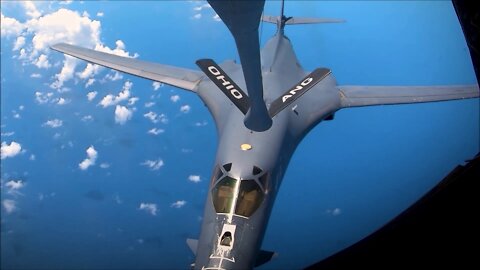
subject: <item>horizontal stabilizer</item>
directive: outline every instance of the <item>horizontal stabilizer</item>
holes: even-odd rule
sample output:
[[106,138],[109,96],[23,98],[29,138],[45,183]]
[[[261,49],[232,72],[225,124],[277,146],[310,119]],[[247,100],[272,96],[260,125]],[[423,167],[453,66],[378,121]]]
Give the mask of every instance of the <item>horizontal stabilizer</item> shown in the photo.
[[276,254],[275,252],[270,251],[260,250],[260,251],[257,256],[254,266],[255,267],[261,266],[262,265],[270,261]]
[[270,105],[269,111],[270,117],[273,117],[281,111],[290,105],[290,104],[301,96],[331,73],[330,69],[324,68],[318,68],[314,70],[314,71],[304,78],[281,96],[272,102],[271,107]]
[[225,73],[212,59],[201,59],[196,61],[196,63],[199,67],[207,76],[232,102],[244,115],[247,113],[250,106],[248,97],[244,91]]
[[340,93],[342,107],[353,107],[379,105],[417,103],[441,101],[461,99],[474,98],[479,97],[479,89],[478,85],[458,85],[456,86],[338,86]]
[[[310,24],[331,23],[342,23],[346,21],[342,19],[324,18],[318,18],[298,17],[287,17],[285,21],[285,25],[306,24]],[[281,20],[281,16],[275,16],[263,15],[262,17],[262,21],[265,22],[269,23],[276,24]]]
[[188,246],[194,255],[196,255],[198,246],[198,241],[197,239],[193,239],[187,238],[186,242]]
[[84,48],[63,43],[62,43],[51,46],[51,49],[61,52],[86,61],[140,77],[160,82],[177,87],[195,92],[198,84],[204,76],[200,72],[192,70],[165,65],[155,63],[151,63],[131,58],[119,56],[94,50]]

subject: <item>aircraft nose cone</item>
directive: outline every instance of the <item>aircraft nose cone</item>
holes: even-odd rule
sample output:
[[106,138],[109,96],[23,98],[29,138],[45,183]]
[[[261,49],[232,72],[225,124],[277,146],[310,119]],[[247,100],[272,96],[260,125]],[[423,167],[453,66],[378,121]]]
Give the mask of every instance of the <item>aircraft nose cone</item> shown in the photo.
[[271,127],[273,122],[269,115],[265,105],[263,103],[263,106],[251,106],[251,107],[248,111],[245,117],[244,122],[245,127],[253,131],[260,132],[266,131],[267,130]]

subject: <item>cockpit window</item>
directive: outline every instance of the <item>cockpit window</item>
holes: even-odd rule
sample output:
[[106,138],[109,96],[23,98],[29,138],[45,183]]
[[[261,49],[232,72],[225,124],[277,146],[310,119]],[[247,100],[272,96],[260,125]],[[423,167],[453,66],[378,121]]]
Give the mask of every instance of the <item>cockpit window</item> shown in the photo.
[[213,201],[215,209],[217,213],[231,213],[233,204],[234,193],[235,187],[237,180],[228,176],[226,176],[216,184],[212,191]]
[[235,214],[248,217],[251,216],[260,205],[263,199],[263,193],[260,187],[256,181],[252,180],[242,180],[240,184],[239,192],[235,210]]

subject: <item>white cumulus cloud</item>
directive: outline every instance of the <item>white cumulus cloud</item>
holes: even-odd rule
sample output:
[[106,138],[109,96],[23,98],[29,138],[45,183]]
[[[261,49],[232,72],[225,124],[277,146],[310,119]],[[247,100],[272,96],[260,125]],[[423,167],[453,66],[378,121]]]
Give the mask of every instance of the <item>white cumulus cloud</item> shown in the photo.
[[171,204],[171,207],[174,208],[180,208],[184,206],[186,205],[184,204],[188,203],[184,200],[179,200]]
[[188,178],[188,180],[192,182],[197,183],[201,181],[201,179],[199,175],[190,175]]
[[21,1],[22,5],[23,5],[27,15],[33,18],[37,18],[41,16],[42,15],[40,11],[38,11],[37,7],[36,7],[34,2],[32,1]]
[[25,44],[25,37],[23,36],[18,36],[15,42],[13,50],[16,51],[21,49]]
[[92,91],[87,93],[87,97],[88,101],[92,101],[97,95],[97,91]]
[[174,95],[170,97],[170,100],[175,103],[180,100],[180,96],[178,95]]
[[131,106],[132,106],[140,99],[137,97],[131,97],[128,101],[128,105]]
[[153,171],[158,170],[165,165],[162,159],[158,159],[156,160],[146,160],[142,163],[140,164],[148,167]]
[[25,186],[25,183],[21,180],[11,180],[7,182],[6,182],[5,186],[10,189],[9,190],[8,192],[9,194],[18,195],[23,195],[18,191],[21,189]]
[[86,170],[91,166],[95,165],[96,160],[98,156],[98,152],[95,150],[94,146],[90,146],[86,151],[87,155],[87,159],[86,157],[80,164],[79,162],[79,168],[82,170]]
[[341,214],[342,212],[343,211],[339,208],[335,208],[333,209],[328,209],[327,208],[326,213],[329,214],[333,216],[337,216]]
[[146,102],[144,106],[147,108],[149,108],[153,106],[154,104],[155,106],[155,102],[147,102],[147,104]]
[[161,87],[163,87],[163,83],[156,81],[155,80],[152,84],[152,88],[153,87],[155,91],[159,89]]
[[2,202],[2,204],[7,213],[11,213],[17,209],[16,204],[17,203],[13,200],[8,199],[4,199]]
[[63,125],[63,121],[59,119],[51,119],[53,120],[49,120],[45,122],[42,126],[47,126],[53,128],[57,128],[62,126]]
[[43,68],[46,69],[50,67],[51,67],[51,65],[48,60],[47,56],[45,54],[41,54],[35,62],[34,64],[39,68]]
[[37,91],[36,93],[35,91],[35,97],[36,101],[40,104],[44,104],[45,103],[50,102],[53,96],[53,93],[51,92],[45,93]]
[[115,111],[115,122],[121,124],[121,125],[125,124],[128,120],[130,120],[133,114],[133,111],[124,106],[117,105]]
[[183,113],[188,113],[190,111],[191,107],[188,105],[184,105],[180,107],[180,111]]
[[14,141],[13,141],[9,144],[5,143],[7,142],[2,142],[0,150],[0,154],[2,160],[3,159],[10,157],[13,157],[17,155],[21,152],[22,148],[20,144]]
[[158,135],[164,132],[164,130],[163,129],[153,128],[147,131],[149,132],[146,133],[154,135]]
[[156,216],[157,212],[157,205],[153,203],[141,203],[139,207],[139,210],[143,210],[151,214],[152,215]]
[[1,35],[2,37],[15,36],[19,36],[22,31],[24,30],[25,26],[14,18],[6,17],[1,12],[0,25],[1,31]]
[[24,187],[25,185],[23,181],[21,180],[10,180],[4,185],[11,190],[18,190]]
[[117,94],[119,95],[115,96],[110,94],[106,96],[100,101],[99,105],[103,106],[105,108],[109,106],[111,106],[116,105],[122,101],[127,100],[130,96],[130,90],[133,84],[129,81],[128,81],[124,83],[124,85],[122,91]]

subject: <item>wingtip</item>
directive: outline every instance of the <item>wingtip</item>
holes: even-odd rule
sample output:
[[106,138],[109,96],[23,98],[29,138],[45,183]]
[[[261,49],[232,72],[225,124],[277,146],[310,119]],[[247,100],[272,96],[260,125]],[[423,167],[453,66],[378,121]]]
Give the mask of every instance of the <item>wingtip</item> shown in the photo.
[[58,51],[62,48],[60,47],[63,47],[67,45],[69,45],[69,44],[61,42],[62,43],[58,43],[51,45],[50,44],[50,49],[52,49]]

